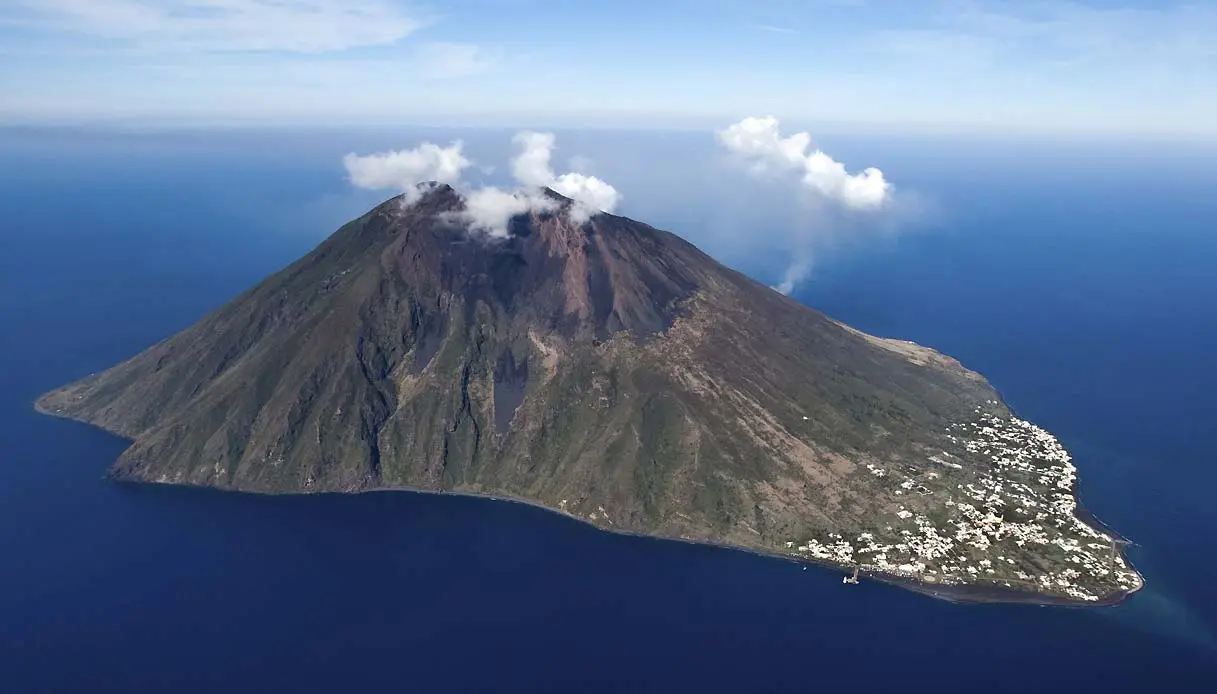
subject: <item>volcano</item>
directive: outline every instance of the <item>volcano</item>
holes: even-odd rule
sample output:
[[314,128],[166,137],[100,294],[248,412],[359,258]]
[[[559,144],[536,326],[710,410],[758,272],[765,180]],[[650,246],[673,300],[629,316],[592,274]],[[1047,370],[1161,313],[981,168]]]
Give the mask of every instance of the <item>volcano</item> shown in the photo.
[[613,530],[741,547],[844,568],[950,598],[1107,603],[1138,589],[1142,580],[1121,553],[1121,541],[1076,508],[1074,467],[1055,437],[1014,415],[984,378],[930,348],[861,333],[725,267],[675,235],[620,216],[573,214],[572,201],[547,190],[549,204],[513,219],[505,239],[471,230],[462,215],[465,199],[451,187],[431,184],[415,201],[393,198],[339,229],[312,252],[174,336],[122,363],[42,396],[35,405],[45,413],[89,423],[133,441],[109,471],[113,478],[268,493],[347,492],[392,488],[476,494],[527,501]]

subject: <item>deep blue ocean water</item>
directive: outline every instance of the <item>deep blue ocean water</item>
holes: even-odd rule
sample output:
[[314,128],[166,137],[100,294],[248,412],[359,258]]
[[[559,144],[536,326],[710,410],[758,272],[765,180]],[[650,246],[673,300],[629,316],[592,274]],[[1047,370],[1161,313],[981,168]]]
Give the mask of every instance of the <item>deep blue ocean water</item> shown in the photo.
[[[537,509],[492,501],[398,493],[274,498],[110,483],[101,476],[124,442],[87,427],[36,415],[30,403],[40,392],[116,362],[183,327],[301,253],[377,199],[346,191],[335,158],[348,146],[323,134],[286,144],[245,134],[129,136],[11,130],[0,138],[0,692],[539,691],[1217,691],[1217,276],[1217,158],[1194,150],[997,144],[841,141],[840,149],[870,156],[895,180],[935,201],[936,214],[896,236],[839,245],[822,255],[798,298],[867,331],[933,345],[987,375],[1019,413],[1056,433],[1077,458],[1083,504],[1137,544],[1131,555],[1149,586],[1120,608],[1088,610],[999,605],[953,605],[873,582],[846,588],[837,573],[722,549],[611,535]],[[628,188],[624,212],[678,232],[767,282],[782,268],[719,237],[699,236],[698,221],[714,215],[714,200],[687,188],[656,191],[654,170],[647,190]]]

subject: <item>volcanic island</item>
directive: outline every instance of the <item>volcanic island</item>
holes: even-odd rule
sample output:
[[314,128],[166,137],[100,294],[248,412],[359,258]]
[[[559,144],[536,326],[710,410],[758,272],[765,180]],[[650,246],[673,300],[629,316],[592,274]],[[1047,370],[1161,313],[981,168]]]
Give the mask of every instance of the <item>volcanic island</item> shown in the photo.
[[584,520],[606,530],[728,546],[842,569],[848,584],[863,575],[946,599],[1076,605],[1114,604],[1142,587],[1144,581],[1125,556],[1125,541],[1078,507],[1076,467],[1054,435],[1014,414],[984,378],[948,356],[910,342],[866,335],[728,268],[672,233],[616,215],[576,213],[574,201],[546,189],[546,204],[514,218],[507,235],[493,236],[469,228],[463,195],[447,185],[428,184],[410,198],[394,197],[340,228],[313,251],[185,329],[124,362],[41,396],[38,411],[91,424],[132,441],[108,472],[115,479],[265,493],[357,492],[391,488],[479,495],[527,502]]

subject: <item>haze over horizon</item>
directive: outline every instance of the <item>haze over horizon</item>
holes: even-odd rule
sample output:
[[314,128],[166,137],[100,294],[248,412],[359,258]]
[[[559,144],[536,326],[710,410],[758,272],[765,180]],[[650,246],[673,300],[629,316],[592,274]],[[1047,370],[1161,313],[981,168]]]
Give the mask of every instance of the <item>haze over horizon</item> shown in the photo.
[[648,2],[631,0],[610,4],[468,0],[439,4],[373,0],[165,0],[13,0],[0,9],[0,124],[110,123],[209,124],[454,124],[541,127],[715,128],[749,115],[772,114],[796,127],[922,131],[1093,135],[1112,137],[1212,138],[1217,135],[1217,8],[1197,2],[1136,0],[1029,2],[998,0],[936,0],[918,4],[885,0],[777,0],[760,5],[735,0]]

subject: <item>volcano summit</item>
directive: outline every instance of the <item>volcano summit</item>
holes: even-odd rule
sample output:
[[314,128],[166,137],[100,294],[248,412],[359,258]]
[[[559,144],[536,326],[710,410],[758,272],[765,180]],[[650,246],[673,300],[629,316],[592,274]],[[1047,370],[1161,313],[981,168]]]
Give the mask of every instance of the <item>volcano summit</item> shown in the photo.
[[612,530],[722,544],[833,565],[950,598],[1110,603],[1142,586],[1115,535],[1082,519],[1074,497],[1075,469],[1052,435],[1014,416],[982,377],[931,349],[858,332],[726,268],[675,235],[616,215],[571,215],[571,201],[547,190],[548,203],[512,219],[506,239],[478,233],[461,220],[466,200],[447,185],[432,185],[411,205],[396,197],[342,227],[312,252],[185,330],[125,362],[45,395],[36,402],[40,411],[93,424],[133,441],[110,471],[114,478],[273,493],[411,488],[512,498],[542,505]]

